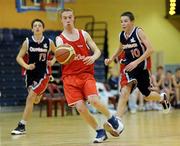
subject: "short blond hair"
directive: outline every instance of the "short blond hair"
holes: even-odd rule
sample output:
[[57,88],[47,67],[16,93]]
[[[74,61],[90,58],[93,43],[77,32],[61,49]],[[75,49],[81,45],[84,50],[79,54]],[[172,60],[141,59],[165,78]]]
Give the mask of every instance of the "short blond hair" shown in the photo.
[[70,8],[63,8],[65,9],[61,9],[59,12],[61,18],[62,14],[62,13],[66,12],[70,12],[74,13],[74,11]]

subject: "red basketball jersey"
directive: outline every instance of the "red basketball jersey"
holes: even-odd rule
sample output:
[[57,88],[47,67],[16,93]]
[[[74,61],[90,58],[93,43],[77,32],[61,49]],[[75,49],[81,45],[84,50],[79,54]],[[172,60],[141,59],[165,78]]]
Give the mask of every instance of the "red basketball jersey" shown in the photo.
[[65,65],[62,65],[62,76],[74,74],[87,73],[94,74],[94,64],[90,65],[85,65],[83,61],[84,58],[88,56],[91,56],[91,52],[89,48],[88,48],[81,30],[78,31],[79,35],[79,39],[75,41],[70,41],[66,39],[63,35],[62,33],[60,36],[64,44],[68,44],[72,46],[74,49],[76,53],[75,59],[70,63]]

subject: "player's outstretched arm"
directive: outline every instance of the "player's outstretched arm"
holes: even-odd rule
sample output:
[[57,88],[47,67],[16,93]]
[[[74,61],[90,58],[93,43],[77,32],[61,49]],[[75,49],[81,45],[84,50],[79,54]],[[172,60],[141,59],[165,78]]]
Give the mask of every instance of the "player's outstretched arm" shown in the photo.
[[118,57],[120,53],[121,53],[123,49],[122,48],[122,44],[120,43],[118,48],[117,48],[113,54],[110,58],[106,58],[104,61],[105,65],[108,65],[112,63],[116,57]]

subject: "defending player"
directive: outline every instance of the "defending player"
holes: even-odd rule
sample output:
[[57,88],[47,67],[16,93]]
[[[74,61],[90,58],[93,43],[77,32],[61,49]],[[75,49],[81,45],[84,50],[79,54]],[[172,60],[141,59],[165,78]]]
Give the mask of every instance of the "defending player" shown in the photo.
[[105,59],[105,64],[108,65],[123,51],[124,51],[125,55],[123,60],[120,62],[125,65],[124,69],[121,73],[121,96],[119,100],[118,108],[118,112],[117,113],[119,117],[122,117],[125,111],[128,98],[128,97],[136,85],[144,96],[145,94],[145,100],[150,101],[159,101],[163,106],[164,110],[168,112],[170,109],[170,104],[167,99],[167,97],[164,93],[160,95],[156,92],[155,91],[151,91],[150,86],[150,80],[149,71],[151,66],[150,61],[150,57],[153,51],[153,47],[152,47],[150,42],[142,29],[134,26],[134,15],[130,12],[124,12],[121,16],[121,25],[123,30],[120,34],[120,43],[119,47],[109,59]]

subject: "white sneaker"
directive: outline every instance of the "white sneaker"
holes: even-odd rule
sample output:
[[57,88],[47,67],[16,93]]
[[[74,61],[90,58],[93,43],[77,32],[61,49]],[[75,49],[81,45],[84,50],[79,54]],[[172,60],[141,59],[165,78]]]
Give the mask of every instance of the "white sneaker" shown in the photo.
[[95,139],[94,139],[93,143],[101,143],[107,139],[108,138],[106,133],[104,129],[98,129],[100,130],[96,130],[97,134]]
[[112,118],[110,119],[103,125],[105,130],[109,132],[112,136],[117,137],[122,133],[124,129],[124,125],[122,123],[120,118],[112,116]]
[[169,113],[170,109],[171,109],[171,105],[169,101],[168,100],[167,94],[165,93],[161,93],[161,95],[159,96],[163,97],[163,99],[160,103],[162,104],[163,109],[163,113]]
[[19,135],[26,134],[25,125],[19,122],[17,127],[13,130],[11,131],[11,135]]

